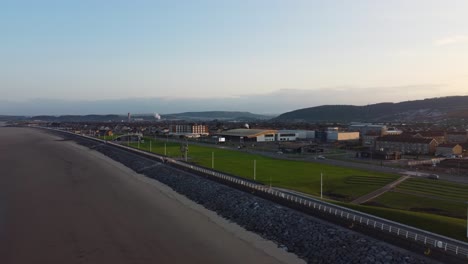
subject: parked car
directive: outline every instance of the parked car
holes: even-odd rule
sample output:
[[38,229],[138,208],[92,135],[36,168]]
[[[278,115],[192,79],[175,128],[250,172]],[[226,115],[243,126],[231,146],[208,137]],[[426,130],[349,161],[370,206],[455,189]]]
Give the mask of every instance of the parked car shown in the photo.
[[438,180],[439,179],[439,175],[435,174],[431,174],[427,177],[430,179]]

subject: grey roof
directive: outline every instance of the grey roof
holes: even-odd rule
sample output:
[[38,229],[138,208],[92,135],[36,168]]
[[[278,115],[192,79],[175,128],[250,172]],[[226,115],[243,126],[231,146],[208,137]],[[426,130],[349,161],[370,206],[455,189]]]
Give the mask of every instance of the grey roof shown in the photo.
[[385,136],[383,137],[378,137],[376,140],[380,142],[390,142],[409,143],[419,143],[428,144],[430,143],[435,139],[431,138],[418,138],[403,136]]
[[225,131],[219,133],[219,135],[230,136],[249,137],[255,137],[266,134],[273,134],[277,132],[277,130],[257,129],[234,129]]

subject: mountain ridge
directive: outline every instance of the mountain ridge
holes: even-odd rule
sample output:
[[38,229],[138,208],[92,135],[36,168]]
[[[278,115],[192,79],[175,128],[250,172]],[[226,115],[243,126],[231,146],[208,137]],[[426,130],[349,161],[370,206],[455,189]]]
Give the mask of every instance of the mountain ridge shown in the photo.
[[284,113],[273,119],[275,121],[280,121],[293,122],[297,121],[308,122],[349,122],[353,121],[370,122],[401,121],[415,121],[419,120],[436,121],[448,118],[468,118],[468,96],[450,96],[448,97],[440,97],[394,103],[386,102],[362,106],[348,105],[325,105],[299,109]]
[[[250,112],[234,111],[202,111],[198,112],[189,112],[166,114],[160,115],[164,119],[172,119],[190,121],[205,121],[218,119],[219,120],[233,120],[240,121],[263,120],[271,119],[274,116],[255,114]],[[49,122],[118,122],[127,120],[127,115],[111,114],[92,114],[88,115],[47,115],[25,116],[16,116],[0,115],[0,120],[6,121],[19,120],[39,120]],[[153,114],[132,114],[132,118],[137,118],[144,121],[152,121],[156,120]]]

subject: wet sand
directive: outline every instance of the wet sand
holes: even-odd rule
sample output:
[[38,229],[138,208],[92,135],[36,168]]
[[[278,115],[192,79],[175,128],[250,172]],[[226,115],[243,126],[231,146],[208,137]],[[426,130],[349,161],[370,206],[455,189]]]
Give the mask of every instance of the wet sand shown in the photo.
[[277,248],[274,244],[225,220],[173,191],[166,186],[138,174],[99,153],[34,129],[1,127],[0,132],[0,264],[25,263],[304,263],[295,256]]

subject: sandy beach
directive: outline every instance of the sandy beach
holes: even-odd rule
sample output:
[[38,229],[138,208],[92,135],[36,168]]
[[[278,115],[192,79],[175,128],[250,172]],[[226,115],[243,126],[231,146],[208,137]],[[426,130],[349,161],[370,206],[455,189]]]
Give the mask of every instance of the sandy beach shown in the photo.
[[277,248],[271,241],[266,241],[257,235],[229,222],[178,194],[156,181],[138,174],[97,152],[35,129],[0,127],[0,264],[25,263],[304,263],[294,255]]

